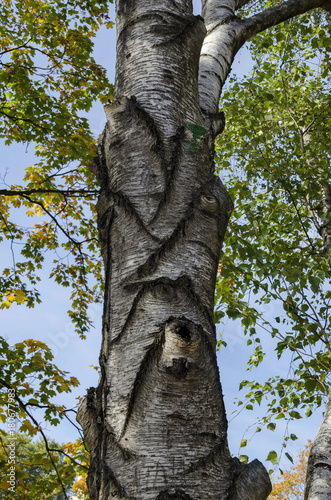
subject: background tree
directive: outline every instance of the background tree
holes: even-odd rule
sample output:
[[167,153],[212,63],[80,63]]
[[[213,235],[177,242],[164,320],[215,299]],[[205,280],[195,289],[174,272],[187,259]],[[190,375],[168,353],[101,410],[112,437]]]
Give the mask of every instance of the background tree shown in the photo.
[[[47,249],[55,253],[51,277],[58,283],[72,289],[70,316],[80,335],[84,335],[88,328],[87,308],[90,303],[100,298],[100,283],[102,279],[94,216],[94,202],[98,189],[89,167],[95,153],[96,141],[90,130],[86,114],[97,97],[105,102],[111,97],[112,87],[107,80],[104,69],[93,59],[93,39],[101,24],[111,28],[113,24],[108,18],[108,0],[94,0],[87,2],[72,0],[54,0],[47,2],[39,0],[4,0],[0,14],[1,31],[0,36],[0,135],[8,146],[14,142],[35,143],[36,164],[27,169],[21,185],[6,185],[6,174],[2,180],[5,188],[1,190],[1,238],[8,241],[14,254],[12,263],[3,269],[0,284],[0,307],[7,308],[14,302],[32,307],[40,301],[38,289],[39,274]],[[19,207],[24,208],[28,218],[33,219],[27,228],[16,222]],[[20,257],[14,250],[20,248]],[[67,255],[71,256],[68,264]]]
[[[218,143],[217,150],[220,171],[233,198],[235,207],[228,230],[217,287],[217,318],[240,318],[242,326],[248,336],[247,343],[253,347],[248,367],[252,368],[263,362],[265,354],[264,341],[267,332],[274,339],[277,356],[288,360],[288,378],[276,375],[265,381],[245,380],[240,387],[249,389],[244,400],[240,398],[239,405],[247,404],[252,407],[267,395],[268,411],[261,421],[272,431],[283,418],[289,421],[307,416],[324,403],[329,390],[330,362],[330,324],[331,284],[329,239],[331,207],[327,193],[330,189],[330,80],[330,13],[313,11],[301,16],[299,25],[295,20],[290,20],[253,39],[250,44],[254,66],[251,74],[240,81],[232,80],[223,96],[222,105],[228,119],[227,126]],[[288,438],[296,439],[295,433],[289,431]],[[268,78],[268,86],[263,85]]]
[[[49,440],[46,447],[43,439],[33,441],[29,435],[25,433],[18,433],[14,435],[9,435],[5,432],[1,430],[0,445],[0,462],[2,474],[0,486],[0,491],[3,498],[27,500],[51,499],[56,500],[62,500],[71,496],[73,486],[75,486],[77,475],[82,469],[80,462],[78,462],[83,456],[81,447],[78,443],[66,445],[60,445],[54,441]],[[9,445],[14,441],[15,445],[16,475],[17,481],[14,493],[8,489],[8,473],[6,465],[8,461],[9,451]],[[72,461],[72,456],[75,456],[76,462]],[[70,451],[71,457],[68,454]]]
[[304,492],[308,457],[311,449],[311,443],[308,443],[305,447],[299,454],[296,461],[291,468],[283,473],[280,479],[273,484],[273,489],[271,494],[269,497],[270,500],[302,500]]

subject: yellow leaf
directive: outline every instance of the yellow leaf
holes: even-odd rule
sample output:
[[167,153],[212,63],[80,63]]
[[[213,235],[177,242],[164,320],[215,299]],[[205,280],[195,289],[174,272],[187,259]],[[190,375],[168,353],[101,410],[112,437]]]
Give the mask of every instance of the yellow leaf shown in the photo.
[[5,308],[9,308],[11,304],[11,303],[6,301],[4,302],[0,305],[0,308],[4,309]]
[[19,289],[14,289],[13,292],[15,292],[16,300],[17,303],[19,304],[23,303],[28,300],[27,299],[26,295],[24,291]]

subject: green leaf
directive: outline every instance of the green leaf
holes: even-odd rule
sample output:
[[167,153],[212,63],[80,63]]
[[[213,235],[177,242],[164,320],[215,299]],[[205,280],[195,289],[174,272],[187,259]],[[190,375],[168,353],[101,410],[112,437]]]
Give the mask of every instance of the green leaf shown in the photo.
[[248,464],[249,460],[249,457],[246,455],[239,455],[239,460],[244,464]]
[[285,455],[291,463],[294,463],[292,456],[287,452],[285,452]]
[[278,462],[278,457],[277,453],[273,450],[269,452],[267,457],[266,460],[271,462],[272,464],[276,465],[280,462]]
[[193,152],[197,149],[198,145],[198,142],[200,138],[209,133],[205,128],[196,124],[187,124],[188,129],[190,130],[193,135],[193,140],[190,145],[189,148],[190,151]]

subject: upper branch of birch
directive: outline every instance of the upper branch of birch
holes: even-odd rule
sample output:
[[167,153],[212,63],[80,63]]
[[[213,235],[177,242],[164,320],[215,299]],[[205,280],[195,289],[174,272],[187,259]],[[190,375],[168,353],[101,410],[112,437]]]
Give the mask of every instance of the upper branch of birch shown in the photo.
[[257,34],[282,22],[316,8],[322,8],[331,12],[331,0],[289,0],[279,5],[262,11],[246,19],[241,19],[236,16],[235,12],[251,0],[202,0],[202,14],[207,30],[207,34],[201,50],[199,77],[199,86],[200,106],[205,113],[217,113],[220,95],[225,81],[230,71],[235,55],[245,42]]
[[323,8],[328,11],[331,7],[331,0],[288,0],[288,1],[274,7],[265,10],[246,19],[241,22],[241,32],[242,44],[250,38],[266,29],[299,15],[316,8]]

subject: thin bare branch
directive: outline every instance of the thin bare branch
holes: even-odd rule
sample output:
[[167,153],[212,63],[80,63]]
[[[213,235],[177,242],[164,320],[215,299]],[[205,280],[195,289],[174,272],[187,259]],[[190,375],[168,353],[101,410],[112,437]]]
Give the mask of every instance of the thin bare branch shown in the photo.
[[[76,189],[75,190],[47,189],[41,189],[37,189],[23,190],[0,189],[0,195],[7,196],[23,196],[21,197],[28,196],[34,194],[47,194],[54,193],[63,195],[65,197],[80,197],[82,196],[87,197],[92,196],[96,196],[100,193],[96,190]],[[32,200],[28,200],[32,203],[38,203]]]
[[282,22],[316,8],[323,8],[327,10],[331,9],[331,0],[288,0],[288,1],[274,7],[265,10],[242,21],[241,28],[241,40],[242,44],[255,35]]

